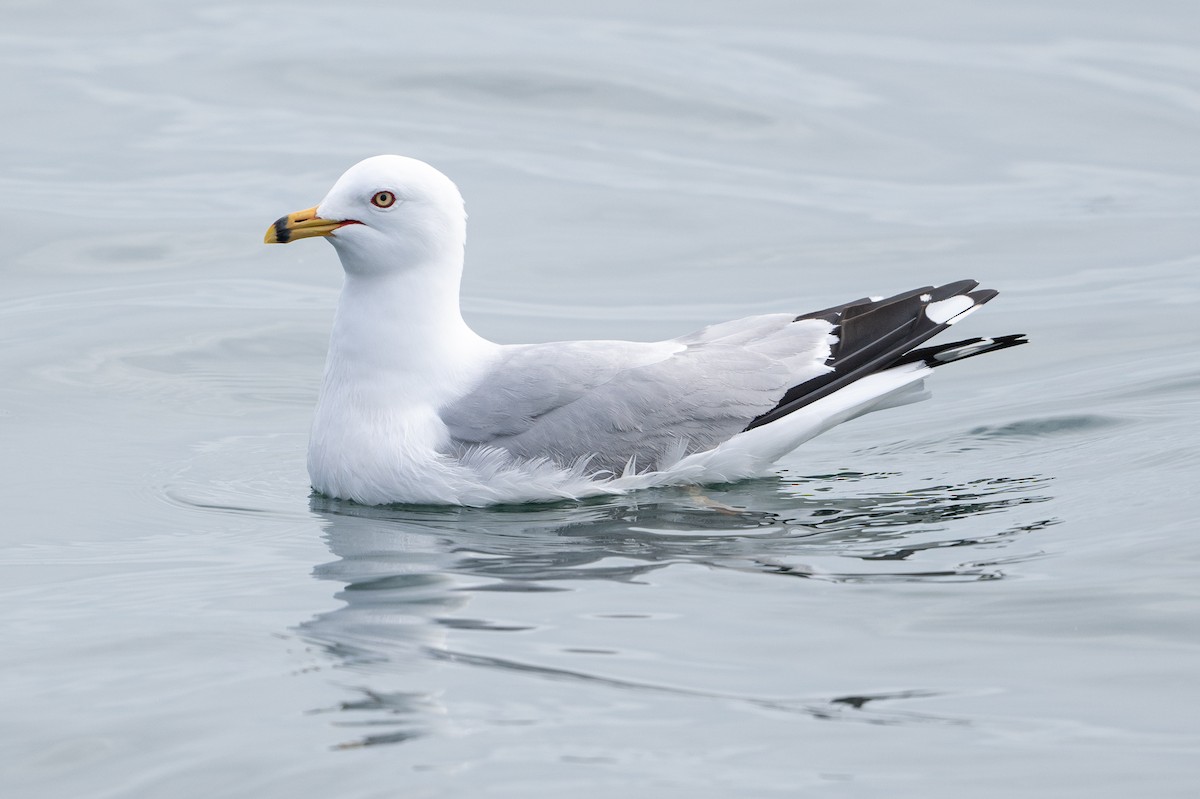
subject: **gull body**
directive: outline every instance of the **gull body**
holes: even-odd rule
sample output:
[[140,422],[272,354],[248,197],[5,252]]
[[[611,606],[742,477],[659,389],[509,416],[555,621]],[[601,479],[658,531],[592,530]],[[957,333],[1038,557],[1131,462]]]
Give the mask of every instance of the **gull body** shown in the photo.
[[316,492],[363,503],[483,504],[561,499],[671,483],[727,481],[766,474],[776,460],[813,436],[862,413],[923,398],[922,381],[935,365],[1024,342],[1018,335],[916,349],[920,344],[992,298],[996,292],[976,289],[973,281],[919,289],[883,300],[863,299],[809,314],[770,314],[726,322],[664,342],[590,341],[501,346],[477,335],[461,317],[460,294],[467,218],[461,193],[445,175],[419,160],[387,154],[363,160],[344,173],[318,206],[279,219],[267,232],[267,243],[323,236],[334,245],[345,272],[308,449],[308,471]]

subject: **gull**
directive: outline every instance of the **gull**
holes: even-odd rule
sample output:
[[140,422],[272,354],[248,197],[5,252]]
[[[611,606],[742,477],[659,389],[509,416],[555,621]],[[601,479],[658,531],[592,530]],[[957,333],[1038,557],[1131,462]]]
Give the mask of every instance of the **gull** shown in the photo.
[[770,474],[775,463],[807,440],[853,417],[925,398],[923,379],[940,365],[1026,342],[1021,334],[921,347],[929,338],[960,321],[998,294],[969,280],[918,288],[885,298],[866,297],[808,313],[775,313],[722,322],[664,342],[584,341],[506,345],[485,340],[468,326],[459,308],[466,228],[464,200],[449,178],[422,161],[395,154],[364,159],[343,174],[318,206],[281,217],[266,232],[267,244],[321,236],[333,244],[345,272],[310,437],[307,464],[313,489],[320,494],[370,505],[398,503],[472,505],[561,500],[670,484],[723,483]]

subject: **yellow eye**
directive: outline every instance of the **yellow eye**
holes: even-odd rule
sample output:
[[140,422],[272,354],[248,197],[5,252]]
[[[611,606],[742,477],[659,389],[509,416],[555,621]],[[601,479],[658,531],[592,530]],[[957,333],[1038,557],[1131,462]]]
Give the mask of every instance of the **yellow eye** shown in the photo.
[[396,199],[394,193],[387,191],[378,191],[371,199],[371,203],[377,207],[382,208],[389,208],[395,203]]

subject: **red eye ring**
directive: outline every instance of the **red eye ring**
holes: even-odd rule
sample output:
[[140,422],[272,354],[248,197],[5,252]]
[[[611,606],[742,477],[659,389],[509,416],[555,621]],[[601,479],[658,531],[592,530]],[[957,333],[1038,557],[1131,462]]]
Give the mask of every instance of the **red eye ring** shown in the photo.
[[391,207],[396,201],[396,197],[394,193],[390,191],[383,190],[375,193],[370,202],[377,207],[384,209]]

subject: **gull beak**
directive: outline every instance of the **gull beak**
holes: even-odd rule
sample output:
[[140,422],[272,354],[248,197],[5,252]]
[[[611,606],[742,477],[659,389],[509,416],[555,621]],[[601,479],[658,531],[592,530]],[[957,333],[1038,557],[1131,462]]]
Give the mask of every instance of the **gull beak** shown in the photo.
[[311,237],[330,237],[334,230],[346,224],[353,224],[349,221],[323,219],[317,215],[317,208],[313,207],[280,218],[269,227],[264,238],[264,243],[288,243],[293,240]]

